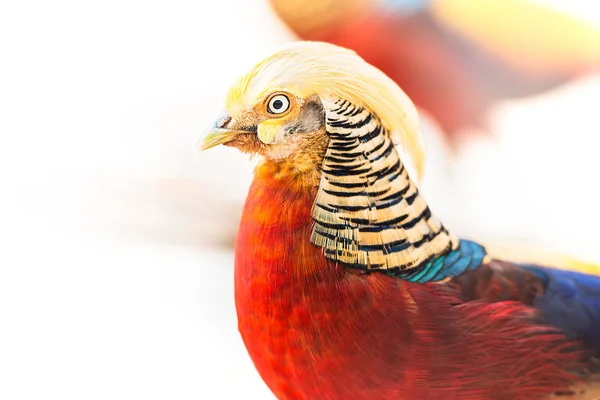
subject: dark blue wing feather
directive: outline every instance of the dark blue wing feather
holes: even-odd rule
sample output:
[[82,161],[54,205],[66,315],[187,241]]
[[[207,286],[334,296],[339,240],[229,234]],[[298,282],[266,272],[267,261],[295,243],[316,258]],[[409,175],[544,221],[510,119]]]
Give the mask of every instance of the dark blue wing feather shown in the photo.
[[536,274],[545,285],[545,290],[542,296],[537,297],[533,302],[533,306],[541,310],[547,322],[563,330],[570,338],[583,340],[585,344],[600,351],[600,277],[571,271],[547,268],[534,265],[521,265],[526,269]]

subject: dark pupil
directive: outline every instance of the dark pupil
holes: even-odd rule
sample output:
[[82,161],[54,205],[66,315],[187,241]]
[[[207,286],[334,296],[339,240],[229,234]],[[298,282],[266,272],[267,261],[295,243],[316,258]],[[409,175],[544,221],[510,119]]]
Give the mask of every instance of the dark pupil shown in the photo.
[[278,110],[282,108],[283,106],[283,102],[280,100],[275,100],[273,103],[273,108],[276,110]]

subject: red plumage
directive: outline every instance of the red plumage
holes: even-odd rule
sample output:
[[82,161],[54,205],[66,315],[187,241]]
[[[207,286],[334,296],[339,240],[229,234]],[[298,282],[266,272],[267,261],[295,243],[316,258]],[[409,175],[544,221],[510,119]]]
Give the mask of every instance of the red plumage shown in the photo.
[[520,302],[507,301],[492,303],[481,300],[464,303],[456,285],[414,284],[382,274],[365,275],[342,267],[325,259],[320,249],[310,243],[311,215],[316,189],[303,187],[302,182],[291,177],[281,178],[277,164],[267,162],[258,168],[245,205],[236,246],[235,285],[239,329],[247,349],[263,379],[279,399],[537,399],[556,391],[566,391],[578,378],[582,357],[562,335],[548,327],[531,323],[534,311]]

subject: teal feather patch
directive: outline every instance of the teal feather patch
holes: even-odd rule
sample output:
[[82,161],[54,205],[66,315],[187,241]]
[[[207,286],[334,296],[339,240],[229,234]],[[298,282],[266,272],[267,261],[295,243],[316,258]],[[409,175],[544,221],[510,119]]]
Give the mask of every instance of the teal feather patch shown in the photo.
[[482,262],[486,254],[485,248],[477,243],[466,240],[461,240],[457,249],[445,255],[433,258],[423,263],[423,265],[408,271],[395,272],[393,275],[405,280],[412,282],[419,283],[433,282],[457,276],[469,270],[477,268]]

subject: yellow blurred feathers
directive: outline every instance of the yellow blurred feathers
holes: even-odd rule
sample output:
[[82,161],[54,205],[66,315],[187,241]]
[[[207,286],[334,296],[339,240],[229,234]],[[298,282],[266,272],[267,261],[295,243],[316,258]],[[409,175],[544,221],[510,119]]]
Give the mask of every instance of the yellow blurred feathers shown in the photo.
[[546,71],[550,68],[557,70],[568,70],[600,62],[600,28],[550,8],[521,0],[444,0],[432,2],[432,12],[449,26],[465,35],[501,58],[506,62],[521,68],[527,68],[534,71]]

